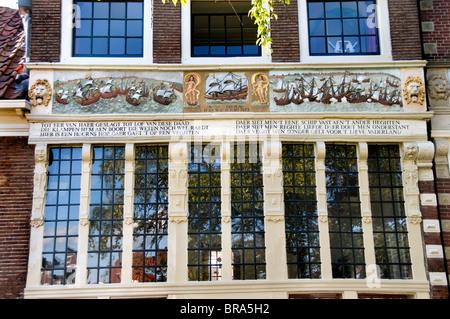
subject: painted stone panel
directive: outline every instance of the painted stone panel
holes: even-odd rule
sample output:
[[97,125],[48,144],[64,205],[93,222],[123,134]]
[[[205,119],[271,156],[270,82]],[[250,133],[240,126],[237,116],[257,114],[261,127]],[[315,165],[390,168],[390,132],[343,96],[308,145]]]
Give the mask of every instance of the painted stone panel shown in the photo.
[[389,73],[379,72],[370,73],[366,72],[297,72],[275,71],[270,73],[270,81],[272,94],[270,112],[391,112],[401,112],[403,107],[401,81],[400,77]]
[[269,112],[269,78],[266,72],[214,72],[196,72],[194,73],[186,72],[184,78],[184,94],[183,112],[188,113],[221,112]]
[[91,74],[87,74],[84,78],[76,78],[68,80],[56,80],[54,83],[54,93],[53,108],[52,112],[55,114],[103,114],[126,113],[181,113],[182,98],[183,90],[182,83],[173,80],[173,74],[167,75],[155,73],[155,77],[147,77],[147,74],[132,76],[115,74],[107,76],[101,75],[95,76]]

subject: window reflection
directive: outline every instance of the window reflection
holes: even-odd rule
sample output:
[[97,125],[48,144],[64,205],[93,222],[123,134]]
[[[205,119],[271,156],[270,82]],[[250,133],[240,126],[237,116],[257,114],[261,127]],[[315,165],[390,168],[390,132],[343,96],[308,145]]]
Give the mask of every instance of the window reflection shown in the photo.
[[90,284],[101,283],[121,283],[121,277],[122,233],[123,215],[124,185],[124,156],[125,150],[123,146],[97,146],[93,148],[93,155],[91,187],[90,219],[88,249],[88,276],[87,281]]
[[167,254],[168,244],[167,240],[168,200],[168,145],[152,145],[150,146],[136,146],[135,153],[135,184],[133,238],[133,273],[132,277],[134,282],[167,282]]
[[77,258],[79,205],[80,200],[81,158],[81,148],[63,147],[54,147],[49,150],[49,161],[47,191],[47,197],[45,209],[44,242],[42,257],[41,280],[41,284],[46,285],[57,285],[74,284]]
[[333,278],[365,278],[365,272],[364,245],[363,241],[360,208],[356,146],[350,145],[327,144],[325,161],[327,193],[328,217]]
[[220,147],[210,144],[205,145],[193,145],[191,148],[191,155],[188,167],[189,182],[188,191],[189,216],[188,223],[188,278],[192,281],[204,281],[221,280],[222,276],[221,237],[221,180]]
[[233,279],[266,279],[265,247],[264,230],[264,207],[262,165],[260,158],[260,152],[259,145],[255,143],[243,144],[235,144],[232,152],[234,161],[231,164],[231,187],[232,241],[232,273]]
[[376,260],[377,264],[381,270],[381,278],[392,279],[411,279],[412,277],[408,238],[404,205],[399,149],[398,145],[369,145],[368,170],[369,168],[369,183],[371,203]]
[[284,182],[285,219],[288,278],[320,278],[321,273],[320,270],[319,237],[316,202],[315,171],[314,146],[311,144],[283,144],[282,151],[282,159]]

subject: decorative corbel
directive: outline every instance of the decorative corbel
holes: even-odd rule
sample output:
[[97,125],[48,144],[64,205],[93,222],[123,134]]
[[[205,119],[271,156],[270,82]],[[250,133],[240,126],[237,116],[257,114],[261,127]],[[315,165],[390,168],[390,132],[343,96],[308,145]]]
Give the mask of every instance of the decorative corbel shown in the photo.
[[435,149],[435,159],[436,177],[439,178],[450,178],[450,173],[448,164],[449,141],[445,138],[436,138],[434,139]]

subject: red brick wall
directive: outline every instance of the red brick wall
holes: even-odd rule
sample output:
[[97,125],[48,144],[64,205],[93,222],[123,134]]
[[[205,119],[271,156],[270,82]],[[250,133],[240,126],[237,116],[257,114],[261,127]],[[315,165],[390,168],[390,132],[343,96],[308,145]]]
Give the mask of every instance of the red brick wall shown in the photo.
[[181,6],[179,3],[175,7],[171,1],[167,1],[164,5],[161,0],[154,0],[153,25],[153,63],[181,63]]
[[[428,272],[445,272],[445,262],[443,258],[426,258],[426,268]],[[448,287],[444,286],[433,285],[431,288],[431,299],[448,299]],[[424,232],[424,245],[443,245],[440,233],[434,232]],[[422,219],[433,219],[435,220],[439,218],[438,211],[438,207],[434,205],[432,206],[421,206]],[[419,190],[421,194],[436,194],[435,186],[433,181],[419,181]],[[449,193],[450,191],[450,183],[449,185]]]
[[272,56],[272,62],[300,62],[300,57],[299,44],[298,11],[297,0],[292,0],[288,6],[284,7],[284,5],[278,2],[274,2],[274,10],[278,17],[278,19],[271,22],[271,35],[273,43],[272,46],[273,51]]
[[422,58],[421,40],[420,35],[419,10],[417,4],[417,0],[388,0],[390,19],[390,27],[392,48],[393,60],[421,60]]
[[30,220],[32,205],[33,177],[34,165],[34,148],[27,144],[27,138],[13,137],[1,137],[0,140],[0,299],[10,299],[23,298],[27,269],[30,226]]
[[434,45],[435,47],[435,52],[425,52],[425,58],[430,61],[446,61],[450,60],[450,1],[446,0],[433,0],[425,2],[421,5],[421,9],[420,13],[421,17],[421,21],[427,23],[432,22],[432,28],[429,29],[430,25],[422,29],[423,45],[432,45],[431,49],[434,51]]
[[60,40],[61,18],[61,0],[33,0],[31,18],[32,16],[30,44],[30,62],[59,62],[60,58]]
[[[436,182],[437,192],[441,194],[450,194],[450,178],[436,178]],[[450,222],[450,205],[439,204],[439,216],[441,220],[441,226],[443,221]],[[450,247],[450,232],[442,230],[442,239],[444,247]],[[447,271],[448,275],[450,272],[450,256],[446,254]]]

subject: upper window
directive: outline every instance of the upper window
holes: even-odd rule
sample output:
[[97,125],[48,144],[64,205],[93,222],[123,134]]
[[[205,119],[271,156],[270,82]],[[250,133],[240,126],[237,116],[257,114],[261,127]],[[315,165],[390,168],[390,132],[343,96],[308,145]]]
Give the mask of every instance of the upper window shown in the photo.
[[310,55],[380,55],[378,30],[375,21],[375,15],[376,1],[334,1],[332,0],[324,1],[308,0],[308,18]]
[[87,1],[74,1],[74,6],[76,4],[78,17],[73,30],[73,57],[143,57],[143,0],[119,1]]
[[247,16],[251,6],[250,2],[234,2],[218,3],[203,1],[193,1],[191,7],[191,38],[191,53],[192,57],[226,57],[249,56],[261,56],[261,48],[256,44],[257,36],[257,27],[252,20]]

